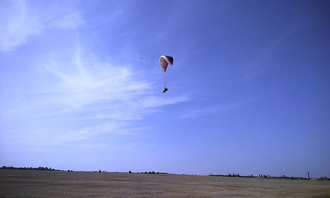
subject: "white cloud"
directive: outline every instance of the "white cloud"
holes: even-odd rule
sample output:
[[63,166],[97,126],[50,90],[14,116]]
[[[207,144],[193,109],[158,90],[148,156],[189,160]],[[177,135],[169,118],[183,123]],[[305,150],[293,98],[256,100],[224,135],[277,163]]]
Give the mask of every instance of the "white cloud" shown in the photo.
[[247,100],[236,102],[220,105],[213,105],[205,107],[199,108],[192,110],[188,111],[181,115],[181,118],[184,119],[199,117],[203,116],[214,115],[224,112],[230,111],[232,110],[240,107],[253,99],[247,99]]
[[42,25],[38,15],[35,13],[29,10],[24,0],[19,0],[17,1],[2,1],[0,4],[0,29],[1,27],[0,36],[0,49],[3,51],[8,51],[13,50],[14,47],[18,45],[23,44],[27,42],[27,37],[33,35],[40,34],[42,30]]
[[[72,143],[84,143],[88,145],[103,145],[102,141],[96,140],[98,135],[118,135],[129,136],[140,132],[145,126],[131,124],[138,120],[143,120],[147,115],[159,112],[163,106],[176,104],[190,100],[188,95],[183,95],[172,97],[159,93],[155,94],[150,75],[133,65],[114,65],[108,61],[100,61],[89,48],[81,47],[76,29],[85,24],[83,13],[75,9],[75,5],[69,5],[63,6],[51,4],[37,7],[31,1],[10,1],[0,4],[0,29],[0,51],[10,51],[26,43],[35,36],[52,32],[56,35],[61,30],[65,31],[65,35],[70,36],[70,43],[60,43],[53,48],[53,40],[49,39],[45,46],[51,46],[36,60],[27,60],[25,72],[14,74],[12,81],[2,79],[8,86],[4,92],[1,107],[0,117],[2,121],[1,125],[8,129],[4,132],[9,140],[20,140],[22,144],[34,146],[38,145],[42,146],[51,143],[52,145]],[[87,142],[92,138],[94,142]],[[89,41],[85,41],[87,46]],[[31,53],[35,49],[31,48]],[[50,50],[52,54],[47,54]],[[14,82],[13,86],[10,82]]]
[[53,60],[51,64],[46,66],[46,70],[58,78],[56,83],[50,91],[48,87],[47,92],[52,92],[57,95],[56,99],[51,99],[50,103],[63,107],[56,112],[68,113],[65,109],[70,109],[73,111],[81,111],[88,112],[88,116],[82,116],[83,119],[105,119],[128,120],[141,119],[144,114],[155,112],[157,108],[167,105],[174,104],[190,100],[188,96],[166,97],[158,96],[154,96],[152,90],[151,83],[144,80],[138,77],[137,73],[132,72],[128,67],[116,66],[106,63],[99,62],[98,60],[92,59],[88,60],[83,58],[80,47],[79,47],[69,65],[68,60],[61,62]]
[[[55,145],[76,142],[85,142],[103,135],[119,135],[128,136],[136,134],[143,126],[131,124],[133,120],[141,120],[146,116],[150,114],[159,112],[163,106],[175,104],[188,101],[190,97],[183,95],[184,96],[169,97],[157,92],[158,96],[154,95],[152,83],[147,81],[147,75],[141,75],[142,71],[133,70],[126,66],[116,66],[107,62],[102,62],[93,57],[87,55],[81,47],[77,47],[74,54],[71,56],[64,55],[60,53],[51,57],[43,67],[38,67],[38,74],[47,76],[47,79],[42,78],[43,81],[36,82],[32,85],[41,84],[31,89],[22,95],[21,99],[16,99],[15,103],[11,106],[6,106],[0,114],[2,118],[8,121],[7,126],[11,125],[12,129],[18,123],[25,128],[24,133],[24,141],[29,142],[34,145],[42,145],[45,143]],[[20,136],[21,131],[17,130],[15,134]],[[95,139],[94,144],[100,144],[100,141]]]
[[125,104],[129,104],[132,98],[145,95],[147,90],[151,85],[147,82],[136,79],[136,75],[129,69],[125,67],[116,66],[106,63],[101,63],[96,60],[91,60],[83,59],[81,55],[80,49],[77,49],[74,57],[68,65],[67,61],[61,63],[53,59],[51,64],[46,66],[47,71],[58,77],[56,84],[51,91],[57,94],[56,102],[66,108],[68,107],[76,109],[83,109],[91,111],[98,111],[98,104],[102,105],[102,110],[114,110],[118,108],[122,108]]
[[75,130],[59,133],[55,133],[51,139],[49,139],[48,143],[51,142],[58,144],[68,142],[72,142],[84,140],[100,135],[105,133],[110,134],[129,134],[129,133],[122,130],[120,124],[111,122],[104,122],[106,123],[102,123],[95,126],[87,126],[80,129],[73,129]]
[[0,2],[0,51],[9,51],[13,50],[18,46],[27,43],[32,36],[36,36],[41,34],[48,28],[69,29],[76,28],[86,23],[85,22],[82,14],[74,9],[74,5],[61,6],[54,4],[47,4],[39,6],[35,6],[32,2],[28,1],[20,0],[15,1],[4,1]]
[[273,64],[272,65],[274,55],[281,46],[281,45],[286,38],[291,34],[293,30],[289,30],[286,34],[283,34],[280,38],[276,39],[271,42],[266,46],[260,50],[258,54],[249,62],[247,64],[245,67],[246,71],[244,79],[248,80],[253,79],[263,74],[269,70]]
[[83,17],[82,16],[81,12],[75,11],[71,11],[71,12],[60,14],[55,15],[53,19],[51,19],[51,26],[66,29],[70,29],[78,27],[85,24],[85,21]]
[[145,108],[149,108],[162,106],[167,105],[175,104],[181,102],[183,102],[189,100],[189,97],[187,96],[180,96],[173,98],[165,98],[150,96],[152,97],[146,97],[139,101],[138,100],[138,105]]

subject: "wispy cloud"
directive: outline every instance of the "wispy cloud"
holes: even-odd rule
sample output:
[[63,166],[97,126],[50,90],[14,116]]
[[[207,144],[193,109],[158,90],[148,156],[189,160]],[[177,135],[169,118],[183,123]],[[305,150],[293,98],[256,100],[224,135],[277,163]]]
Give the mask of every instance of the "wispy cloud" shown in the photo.
[[[164,106],[173,105],[191,100],[188,94],[175,95],[162,95],[159,90],[155,93],[154,81],[155,77],[153,71],[146,72],[145,68],[134,65],[136,61],[151,62],[146,58],[138,57],[115,64],[108,59],[108,55],[100,54],[86,47],[93,38],[81,40],[80,36],[86,38],[84,34],[79,31],[81,26],[86,25],[86,29],[92,31],[85,20],[83,11],[76,9],[74,3],[63,6],[55,3],[35,6],[31,1],[12,1],[0,2],[0,50],[4,52],[14,51],[23,44],[29,44],[31,53],[43,55],[36,61],[28,58],[24,72],[19,71],[12,76],[16,80],[12,86],[6,78],[2,80],[8,87],[3,93],[0,116],[1,120],[1,127],[6,128],[2,135],[6,136],[7,140],[11,140],[17,144],[34,147],[49,145],[76,144],[84,144],[88,147],[107,147],[107,144],[100,138],[113,136],[130,137],[138,134],[147,127],[136,123],[149,115],[162,111]],[[34,45],[38,39],[45,41],[45,52],[35,51]],[[131,42],[122,44],[114,42],[112,49],[122,46],[130,46]],[[119,12],[112,18],[119,18],[123,14]],[[129,57],[133,57],[129,50],[125,51]],[[131,146],[139,142],[132,141]],[[63,40],[62,35],[69,36]],[[48,34],[46,40],[44,34]]]
[[69,29],[78,27],[85,23],[84,19],[81,13],[74,10],[72,6],[68,6],[48,5],[46,4],[42,7],[37,7],[30,1],[20,0],[15,1],[0,1],[0,51],[10,51],[14,50],[18,46],[27,43],[33,36],[42,34],[47,28],[52,28]]
[[186,119],[204,116],[216,115],[220,113],[230,111],[234,109],[238,108],[247,103],[247,102],[253,100],[251,99],[247,99],[249,100],[234,102],[226,104],[221,104],[213,105],[205,107],[198,108],[193,110],[190,110],[182,114],[181,117],[182,119]]
[[73,10],[65,10],[67,11],[62,11],[62,13],[57,13],[49,17],[50,24],[49,27],[52,27],[64,29],[69,29],[76,28],[80,26],[83,26],[86,22],[81,12]]
[[247,70],[244,78],[248,80],[256,77],[261,75],[270,69],[272,65],[273,57],[273,56],[280,47],[284,40],[290,35],[291,35],[294,30],[292,29],[287,32],[287,33],[276,39],[275,39],[259,51],[259,52],[251,61],[246,64],[245,69]]
[[69,131],[64,131],[60,133],[55,133],[52,137],[52,138],[48,140],[47,144],[52,143],[59,144],[69,142],[75,142],[83,140],[87,140],[94,137],[104,134],[131,134],[128,132],[120,128],[122,127],[120,123],[106,122],[104,123],[100,123],[94,126],[89,126],[83,127]]
[[[0,116],[12,121],[18,118],[28,130],[23,133],[33,134],[31,141],[46,142],[49,144],[65,144],[69,142],[79,142],[96,138],[101,135],[120,135],[127,136],[136,134],[143,126],[138,125],[136,126],[130,124],[131,121],[144,119],[148,114],[159,112],[163,106],[172,105],[190,100],[189,96],[185,95],[181,95],[164,99],[164,95],[157,92],[158,96],[153,91],[153,84],[145,76],[141,76],[142,71],[132,70],[131,67],[116,65],[106,62],[99,61],[95,56],[91,56],[78,44],[73,55],[71,56],[60,54],[51,56],[47,62],[41,67],[37,67],[41,70],[39,73],[49,76],[46,82],[39,82],[39,84],[46,83],[44,86],[40,85],[39,89],[34,89],[27,93],[23,100],[17,100],[14,106],[4,108]],[[29,119],[23,121],[25,117],[29,117]],[[28,107],[23,106],[27,103],[29,103]],[[95,141],[95,145],[101,142]]]
[[97,103],[111,102],[114,107],[121,104],[114,104],[117,100],[124,101],[127,99],[136,96],[145,94],[150,85],[146,82],[134,80],[134,74],[130,69],[123,67],[115,66],[105,63],[101,63],[91,60],[84,60],[81,55],[81,49],[77,49],[75,55],[69,64],[66,62],[59,62],[55,60],[52,60],[50,65],[46,65],[47,71],[58,77],[58,84],[51,90],[61,96],[58,102],[70,107],[80,108]]
[[16,1],[2,1],[0,4],[0,25],[1,29],[0,34],[0,49],[3,51],[8,51],[12,50],[15,46],[26,43],[28,37],[32,35],[40,34],[42,30],[42,25],[40,20],[36,13],[31,12],[27,7],[26,3],[22,0]]
[[81,48],[77,47],[75,55],[70,61],[66,60],[62,62],[53,59],[50,64],[45,66],[46,70],[57,77],[56,83],[52,88],[45,91],[45,94],[49,93],[56,94],[56,99],[51,98],[51,103],[62,107],[55,112],[49,114],[66,113],[69,111],[77,111],[84,112],[89,115],[83,115],[82,119],[101,119],[128,120],[141,119],[144,114],[156,112],[157,108],[190,100],[189,95],[182,95],[174,97],[170,97],[154,96],[152,90],[152,83],[138,77],[139,71],[134,72],[127,67],[121,66],[115,66],[108,63],[100,62],[94,58],[89,58],[85,59]]

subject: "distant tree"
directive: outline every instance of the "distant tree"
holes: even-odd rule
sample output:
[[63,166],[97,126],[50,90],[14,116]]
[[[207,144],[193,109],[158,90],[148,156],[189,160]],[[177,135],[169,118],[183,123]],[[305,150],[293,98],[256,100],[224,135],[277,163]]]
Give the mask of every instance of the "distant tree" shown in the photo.
[[129,169],[128,173],[132,173]]

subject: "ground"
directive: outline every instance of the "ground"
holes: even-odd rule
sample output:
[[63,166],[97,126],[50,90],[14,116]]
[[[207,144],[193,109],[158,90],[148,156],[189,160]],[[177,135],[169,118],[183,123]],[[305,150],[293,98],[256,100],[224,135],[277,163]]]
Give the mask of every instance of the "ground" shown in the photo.
[[240,178],[201,176],[184,175],[162,174],[145,174],[96,172],[87,172],[45,171],[13,170],[8,170],[0,169],[0,197],[65,197],[314,197],[318,198],[325,197],[330,197],[330,181],[306,180],[273,179],[259,178]]

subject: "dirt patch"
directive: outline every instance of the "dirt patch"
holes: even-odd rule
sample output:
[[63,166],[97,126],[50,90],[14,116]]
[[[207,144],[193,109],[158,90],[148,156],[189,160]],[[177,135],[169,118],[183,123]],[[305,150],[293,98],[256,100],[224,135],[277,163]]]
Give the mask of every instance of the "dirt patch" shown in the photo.
[[75,172],[53,171],[4,170],[0,170],[0,197],[320,197],[330,197],[330,181],[296,180],[253,178],[234,178],[201,176],[177,175],[140,174],[95,172]]

